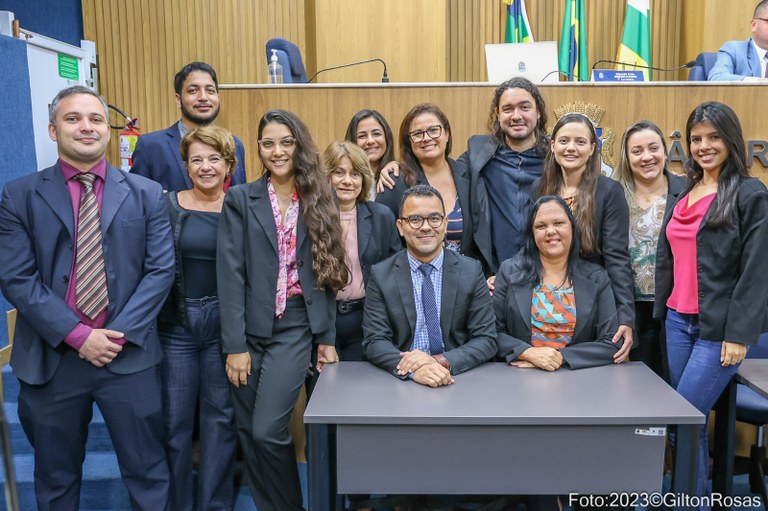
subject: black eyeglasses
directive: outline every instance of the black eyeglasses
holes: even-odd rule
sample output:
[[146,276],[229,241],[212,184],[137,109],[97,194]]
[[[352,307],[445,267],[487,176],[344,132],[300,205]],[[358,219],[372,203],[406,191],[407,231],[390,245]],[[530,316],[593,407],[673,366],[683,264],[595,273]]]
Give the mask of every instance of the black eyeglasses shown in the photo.
[[768,19],[767,18],[755,17],[753,19],[762,21],[767,22],[768,22]]
[[416,143],[420,142],[424,140],[425,135],[430,139],[434,139],[440,137],[442,133],[443,127],[442,125],[436,125],[428,127],[426,130],[416,130],[407,134],[412,142]]
[[433,213],[426,217],[418,215],[410,215],[406,217],[400,217],[400,220],[407,222],[410,227],[414,229],[418,229],[422,227],[425,220],[433,228],[437,228],[441,226],[446,216],[438,213]]

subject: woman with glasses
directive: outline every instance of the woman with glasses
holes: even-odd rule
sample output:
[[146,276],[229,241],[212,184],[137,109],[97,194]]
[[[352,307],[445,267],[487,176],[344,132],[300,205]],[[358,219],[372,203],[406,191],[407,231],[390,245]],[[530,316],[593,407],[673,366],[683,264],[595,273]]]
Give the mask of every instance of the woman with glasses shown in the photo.
[[218,237],[217,272],[221,304],[222,348],[226,358],[226,374],[231,383],[236,425],[244,455],[246,478],[259,511],[302,511],[302,499],[293,443],[287,426],[316,349],[317,370],[337,360],[335,349],[335,293],[349,282],[338,210],[315,145],[306,127],[293,113],[282,110],[270,110],[265,113],[258,126],[259,156],[265,168],[265,174],[257,181],[230,189],[224,201]]
[[579,232],[581,256],[607,269],[615,299],[619,325],[613,336],[613,342],[618,343],[623,339],[622,348],[613,356],[616,363],[625,361],[633,344],[634,300],[630,260],[628,249],[629,211],[622,187],[615,181],[600,174],[600,153],[597,147],[597,137],[594,125],[589,118],[579,113],[569,113],[561,117],[554,126],[550,144],[551,150],[545,161],[542,177],[533,183],[534,198],[549,195],[559,195],[568,205],[576,221],[576,225]]
[[216,256],[217,232],[225,193],[224,185],[236,167],[236,145],[230,132],[213,124],[186,133],[181,142],[180,151],[193,187],[189,190],[168,192],[165,197],[173,231],[176,265],[174,286],[158,318],[158,328],[164,355],[161,369],[167,456],[170,472],[170,501],[172,509],[193,509],[193,431],[195,412],[199,405],[200,417],[200,460],[197,482],[197,508],[202,509],[231,509],[234,503],[233,468],[236,442],[232,403],[220,348],[220,315],[216,273]]
[[381,170],[386,168],[388,172],[399,169],[399,165],[395,158],[395,146],[392,131],[388,123],[381,113],[375,110],[363,109],[356,113],[350,121],[346,131],[345,140],[354,143],[364,150],[369,162],[375,180],[377,180]]
[[452,145],[452,139],[449,121],[444,113],[434,104],[419,104],[411,109],[402,121],[399,132],[399,139],[401,150],[401,175],[396,177],[394,189],[386,189],[377,195],[376,201],[389,207],[395,216],[399,215],[401,198],[406,189],[417,184],[428,184],[440,192],[446,205],[448,225],[445,243],[446,248],[473,257],[478,254],[472,238],[472,220],[469,197],[469,179],[464,170],[457,167],[449,157]]
[[322,156],[323,165],[337,197],[340,211],[343,242],[350,279],[346,286],[337,292],[336,337],[336,348],[340,361],[363,361],[362,345],[363,335],[362,326],[365,289],[371,266],[401,250],[400,238],[397,231],[394,217],[387,207],[366,200],[372,186],[373,178],[368,158],[361,148],[350,142],[333,142],[327,147]]

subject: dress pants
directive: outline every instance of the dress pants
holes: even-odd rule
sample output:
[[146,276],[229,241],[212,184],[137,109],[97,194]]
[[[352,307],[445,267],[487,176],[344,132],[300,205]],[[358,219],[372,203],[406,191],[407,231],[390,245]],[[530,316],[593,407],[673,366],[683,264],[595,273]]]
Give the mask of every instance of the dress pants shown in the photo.
[[245,462],[245,474],[256,505],[259,511],[303,511],[302,497],[293,443],[288,427],[289,420],[296,403],[310,364],[313,340],[303,296],[287,299],[286,309],[281,319],[274,318],[273,334],[271,338],[247,337],[247,343],[251,358],[251,373],[245,386],[231,387],[238,434]]
[[361,361],[365,360],[362,348],[363,332],[362,328],[363,314],[363,309],[359,309],[345,314],[337,313],[336,318],[336,348],[340,361]]
[[35,491],[39,511],[77,511],[79,507],[82,472],[89,423],[92,419],[93,403],[97,403],[110,433],[124,483],[130,495],[132,510],[160,511],[169,509],[169,473],[163,446],[163,421],[159,365],[133,374],[115,374],[105,367],[99,368],[80,358],[76,351],[66,347],[58,368],[51,380],[41,385],[21,384],[18,400],[20,421],[34,450],[35,466]]
[[635,330],[637,337],[636,347],[631,352],[630,357],[631,361],[640,361],[644,363],[667,382],[669,381],[669,374],[666,350],[666,334],[662,320],[653,318],[654,301],[635,301],[636,318],[635,323]]
[[236,448],[236,438],[231,397],[220,346],[220,320],[218,299],[213,297],[186,300],[186,314],[188,329],[180,325],[161,325],[159,333],[164,355],[162,366],[163,401],[166,439],[166,448],[171,478],[171,509],[176,510],[193,510],[194,493],[192,463],[193,435],[195,413],[198,403],[200,412],[200,460],[197,483],[197,509],[208,511],[231,511],[234,500],[234,463]]

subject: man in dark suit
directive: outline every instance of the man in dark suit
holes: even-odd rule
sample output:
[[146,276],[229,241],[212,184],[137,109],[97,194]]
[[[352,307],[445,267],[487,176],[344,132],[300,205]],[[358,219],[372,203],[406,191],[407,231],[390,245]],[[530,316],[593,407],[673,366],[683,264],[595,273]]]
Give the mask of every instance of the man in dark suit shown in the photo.
[[438,191],[427,185],[416,185],[403,194],[397,226],[406,243],[406,249],[373,266],[368,283],[363,324],[364,335],[363,348],[368,360],[400,378],[411,378],[418,383],[435,387],[453,383],[453,377],[493,358],[497,349],[494,317],[489,293],[480,262],[444,249],[443,244],[447,226],[444,203]]
[[127,174],[109,165],[104,158],[110,136],[106,102],[86,87],[77,86],[62,90],[49,106],[49,135],[57,144],[59,158],[56,165],[5,184],[0,205],[0,291],[18,310],[14,347],[11,358],[13,373],[22,381],[18,399],[21,424],[35,451],[35,490],[39,510],[78,510],[86,438],[94,401],[98,404],[109,429],[121,469],[134,509],[157,510],[168,509],[169,474],[163,448],[163,419],[158,364],[162,355],[154,320],[173,282],[174,254],[169,221],[159,185],[144,178]]
[[717,60],[710,70],[708,76],[708,81],[753,81],[764,80],[768,75],[766,71],[766,53],[768,49],[768,0],[761,0],[756,5],[751,22],[752,37],[744,41],[728,41],[720,49],[717,55]]
[[[151,179],[161,184],[165,191],[191,190],[192,186],[179,150],[182,137],[189,131],[214,122],[220,110],[217,74],[209,64],[202,62],[193,62],[183,67],[175,76],[174,83],[176,105],[180,108],[181,119],[167,129],[154,132],[139,137],[134,151],[131,172]],[[229,183],[225,183],[225,187],[246,182],[244,147],[239,138],[235,137],[237,165]]]

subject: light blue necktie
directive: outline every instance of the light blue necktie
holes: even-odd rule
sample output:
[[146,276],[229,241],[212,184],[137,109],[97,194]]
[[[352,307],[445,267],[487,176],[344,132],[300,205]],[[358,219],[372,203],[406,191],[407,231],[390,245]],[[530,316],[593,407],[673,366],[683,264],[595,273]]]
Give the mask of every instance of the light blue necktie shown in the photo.
[[439,321],[439,315],[436,303],[434,287],[432,282],[430,276],[434,268],[431,264],[423,264],[418,268],[424,276],[421,289],[422,307],[428,333],[430,355],[442,354],[444,350]]

